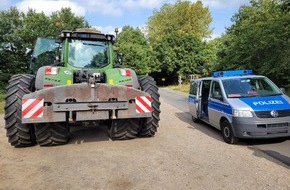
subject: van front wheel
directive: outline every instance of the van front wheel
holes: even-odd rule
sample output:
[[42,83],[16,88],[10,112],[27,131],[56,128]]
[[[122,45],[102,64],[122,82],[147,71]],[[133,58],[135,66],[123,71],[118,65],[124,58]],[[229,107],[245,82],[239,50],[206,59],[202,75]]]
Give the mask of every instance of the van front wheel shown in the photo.
[[194,117],[193,115],[192,117],[192,121],[195,123],[199,123],[200,120],[199,119]]
[[225,142],[229,144],[236,144],[238,142],[238,138],[237,138],[234,136],[231,124],[227,121],[229,120],[225,120],[222,122],[221,129],[222,135]]

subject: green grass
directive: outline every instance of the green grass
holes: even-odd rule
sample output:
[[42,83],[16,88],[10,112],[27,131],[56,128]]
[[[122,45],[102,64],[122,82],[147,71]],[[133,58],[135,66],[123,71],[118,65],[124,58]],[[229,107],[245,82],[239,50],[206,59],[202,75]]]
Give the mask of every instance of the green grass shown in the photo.
[[0,114],[4,114],[5,98],[5,94],[0,94]]
[[189,83],[184,83],[186,84],[177,85],[173,85],[165,87],[169,89],[171,90],[180,91],[185,93],[189,93],[190,85]]

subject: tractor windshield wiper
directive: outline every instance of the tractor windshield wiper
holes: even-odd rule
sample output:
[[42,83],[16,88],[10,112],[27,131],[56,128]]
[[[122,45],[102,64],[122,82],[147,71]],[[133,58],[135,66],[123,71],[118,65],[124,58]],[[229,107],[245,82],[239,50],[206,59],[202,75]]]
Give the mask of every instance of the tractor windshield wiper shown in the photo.
[[83,45],[87,45],[94,46],[104,47],[104,45],[99,44],[87,43],[83,43]]

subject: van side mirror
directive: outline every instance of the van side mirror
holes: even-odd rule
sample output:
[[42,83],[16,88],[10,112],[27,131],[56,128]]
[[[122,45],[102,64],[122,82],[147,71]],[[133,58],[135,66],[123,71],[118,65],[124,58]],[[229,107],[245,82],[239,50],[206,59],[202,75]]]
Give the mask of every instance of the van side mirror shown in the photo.
[[285,94],[286,94],[286,92],[285,88],[280,88],[281,91]]
[[223,98],[220,92],[218,91],[214,91],[213,94],[213,98],[218,99],[218,100],[223,101]]

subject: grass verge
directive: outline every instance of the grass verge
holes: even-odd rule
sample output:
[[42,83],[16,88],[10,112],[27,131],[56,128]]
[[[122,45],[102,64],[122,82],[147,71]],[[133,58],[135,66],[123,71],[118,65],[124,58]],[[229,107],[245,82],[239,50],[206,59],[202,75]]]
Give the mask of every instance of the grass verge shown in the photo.
[[165,87],[169,89],[171,90],[180,91],[185,93],[189,93],[190,85],[190,83],[184,83],[186,84],[177,85],[173,85]]
[[5,99],[5,94],[0,94],[0,114],[3,114],[4,113]]

